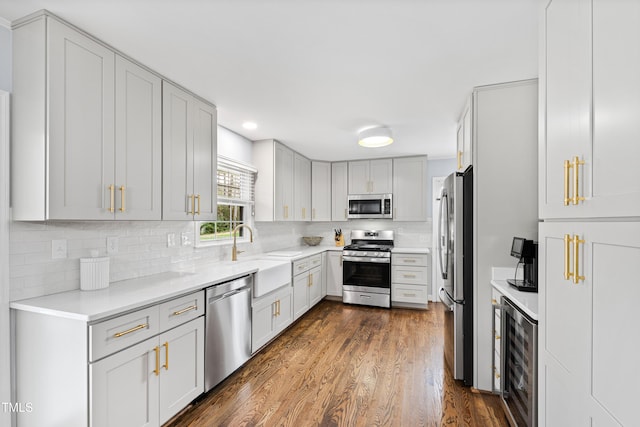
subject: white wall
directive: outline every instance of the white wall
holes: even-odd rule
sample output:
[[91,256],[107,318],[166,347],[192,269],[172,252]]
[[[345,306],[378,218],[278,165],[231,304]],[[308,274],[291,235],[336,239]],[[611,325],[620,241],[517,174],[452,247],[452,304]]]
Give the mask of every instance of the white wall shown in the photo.
[[10,23],[0,16],[0,90],[4,90],[10,93],[12,86],[12,65],[11,58],[12,52]]

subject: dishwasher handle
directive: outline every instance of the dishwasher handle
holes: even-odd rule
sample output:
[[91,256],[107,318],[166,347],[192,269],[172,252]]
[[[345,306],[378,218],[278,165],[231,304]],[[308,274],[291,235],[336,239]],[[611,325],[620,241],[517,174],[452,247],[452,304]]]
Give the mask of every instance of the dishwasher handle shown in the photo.
[[245,287],[245,288],[238,289],[230,291],[224,294],[219,296],[215,296],[208,299],[208,305],[210,305],[214,304],[218,301],[223,299],[228,298],[234,295],[245,292],[250,292],[250,288],[249,287]]

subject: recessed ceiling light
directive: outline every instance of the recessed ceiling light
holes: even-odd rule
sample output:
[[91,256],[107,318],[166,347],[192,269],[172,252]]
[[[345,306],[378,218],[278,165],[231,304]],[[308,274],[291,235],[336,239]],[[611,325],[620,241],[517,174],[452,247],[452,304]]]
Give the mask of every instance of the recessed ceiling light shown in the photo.
[[257,128],[257,124],[255,122],[247,121],[242,124],[243,128],[247,129],[248,130],[253,130]]
[[385,146],[391,144],[393,141],[392,134],[390,129],[386,127],[374,127],[359,132],[358,144],[364,147],[375,148]]

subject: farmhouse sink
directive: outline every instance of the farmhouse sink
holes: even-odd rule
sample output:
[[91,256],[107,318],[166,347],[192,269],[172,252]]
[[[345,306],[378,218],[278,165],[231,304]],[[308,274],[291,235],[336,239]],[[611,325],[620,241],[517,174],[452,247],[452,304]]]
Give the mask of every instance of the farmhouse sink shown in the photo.
[[290,283],[291,279],[291,264],[289,261],[268,259],[259,259],[244,261],[248,264],[259,269],[255,274],[254,278],[253,293],[254,298],[259,297]]

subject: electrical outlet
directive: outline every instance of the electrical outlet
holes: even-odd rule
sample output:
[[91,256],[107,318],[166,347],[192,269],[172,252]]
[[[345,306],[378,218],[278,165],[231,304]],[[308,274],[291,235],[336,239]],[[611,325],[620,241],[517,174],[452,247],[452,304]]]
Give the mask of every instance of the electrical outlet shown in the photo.
[[52,240],[51,251],[52,249],[51,259],[63,259],[67,258],[67,241],[63,239],[59,240]]
[[191,246],[192,244],[191,240],[190,233],[184,232],[181,235],[181,242],[182,246]]
[[118,242],[118,238],[116,237],[107,237],[106,243],[107,247],[107,254],[113,254],[118,252],[119,247]]
[[172,248],[170,247],[175,247],[176,244],[175,233],[168,233],[167,236],[167,247]]

